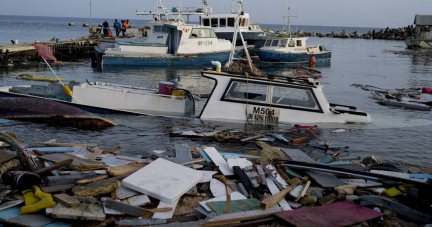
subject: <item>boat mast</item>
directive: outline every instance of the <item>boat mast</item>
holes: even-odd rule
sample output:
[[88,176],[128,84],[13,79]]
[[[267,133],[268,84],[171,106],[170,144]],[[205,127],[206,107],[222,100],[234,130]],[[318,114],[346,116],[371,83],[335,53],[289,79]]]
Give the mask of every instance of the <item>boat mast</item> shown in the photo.
[[234,0],[232,0],[231,9],[231,13],[234,14]]
[[297,15],[295,16],[291,16],[290,13],[290,7],[288,7],[288,17],[287,15],[288,19],[288,31],[289,37],[291,37],[291,33],[290,22],[290,18],[293,17],[297,17]]

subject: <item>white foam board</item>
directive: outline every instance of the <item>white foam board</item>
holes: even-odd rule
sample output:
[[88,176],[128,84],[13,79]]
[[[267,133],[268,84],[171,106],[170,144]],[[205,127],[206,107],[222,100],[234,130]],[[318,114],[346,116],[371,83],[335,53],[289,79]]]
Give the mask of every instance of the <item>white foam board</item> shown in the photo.
[[253,165],[252,162],[251,162],[245,158],[235,158],[233,159],[228,159],[227,162],[230,169],[232,170],[234,166],[238,166],[242,169],[248,167],[246,166],[251,166]]
[[227,190],[225,184],[224,184],[220,181],[216,179],[211,179],[210,185],[210,189],[214,197],[219,197],[228,195],[227,194]]
[[204,150],[210,158],[219,168],[222,173],[227,176],[231,176],[235,174],[233,173],[232,169],[229,166],[227,162],[214,147],[208,147],[204,149]]
[[200,183],[204,183],[209,182],[212,180],[212,176],[218,172],[216,171],[210,171],[200,170],[196,170],[204,174],[204,178],[200,181]]
[[[271,194],[273,195],[279,192],[281,192],[280,191],[274,182],[271,178],[267,177],[266,179],[267,181],[267,185],[269,189]],[[285,199],[283,199],[277,203],[280,205],[278,206],[282,207],[283,210],[292,210],[291,206],[288,203]]]
[[126,178],[122,181],[122,185],[142,193],[170,204],[178,201],[180,197],[204,178],[204,174],[199,171],[171,162],[161,158],[159,158]]
[[121,202],[131,205],[136,206],[141,206],[147,204],[151,202],[148,196],[146,195],[139,195],[131,197],[124,199],[122,199]]

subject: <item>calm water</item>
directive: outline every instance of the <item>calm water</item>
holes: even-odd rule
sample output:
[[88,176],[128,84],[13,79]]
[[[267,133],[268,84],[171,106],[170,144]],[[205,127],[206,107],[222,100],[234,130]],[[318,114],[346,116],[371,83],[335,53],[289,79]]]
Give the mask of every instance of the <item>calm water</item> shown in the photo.
[[[432,161],[430,148],[432,144],[430,137],[432,130],[432,118],[430,112],[416,111],[387,107],[376,104],[369,97],[369,92],[350,86],[355,83],[372,85],[383,88],[406,88],[427,86],[432,88],[432,66],[425,64],[426,59],[420,57],[397,55],[383,52],[383,50],[405,50],[404,42],[399,41],[321,38],[313,37],[307,41],[310,46],[320,44],[333,51],[331,67],[321,69],[326,78],[320,79],[329,102],[356,106],[361,110],[371,114],[373,123],[363,126],[349,125],[318,125],[323,129],[319,132],[324,139],[333,141],[335,145],[345,145],[350,147],[349,154],[363,156],[375,154],[381,159],[396,163],[403,161],[426,165]],[[155,149],[172,149],[175,143],[186,143],[196,146],[211,145],[222,151],[244,152],[256,148],[253,144],[239,145],[235,143],[221,143],[161,136],[155,137],[138,137],[137,134],[143,132],[165,132],[164,125],[171,125],[174,130],[187,128],[178,125],[179,121],[186,120],[193,124],[218,125],[218,129],[237,127],[244,130],[245,125],[231,122],[211,122],[194,119],[186,119],[146,116],[132,116],[106,115],[105,117],[120,125],[102,131],[90,131],[19,122],[0,126],[5,130],[15,132],[23,141],[30,142],[43,141],[56,138],[58,142],[98,143],[103,149],[121,145],[123,154],[136,155]],[[67,65],[55,69],[60,77],[81,82],[89,80],[148,87],[157,85],[159,81],[173,81],[180,77],[179,86],[195,93],[209,93],[213,86],[213,82],[200,76],[199,72],[202,67],[104,67],[104,72],[90,67],[90,62],[82,62],[75,65]],[[0,16],[0,29],[5,32],[0,33],[0,44],[8,43],[10,39],[18,39],[23,41],[45,40],[58,36],[61,40],[87,35],[87,28],[79,27],[83,23],[87,23],[88,19],[66,18],[21,17]],[[53,76],[49,69],[36,67],[22,68],[13,67],[0,73],[0,85],[33,84],[47,84],[43,82],[21,81],[14,78],[21,73],[28,73],[45,76]],[[374,28],[352,28],[303,26],[306,31],[310,30],[323,33],[340,32],[344,29],[348,32],[357,30],[361,34]],[[283,75],[287,68],[262,68],[266,71]],[[261,25],[262,28],[280,29],[280,25]],[[287,132],[288,138],[289,125],[279,125],[279,130]],[[330,133],[337,128],[347,128],[345,133]],[[73,21],[77,26],[73,27],[61,26]],[[323,154],[315,151],[312,156],[318,157]],[[54,32],[46,27],[56,27]],[[203,102],[199,102],[197,106],[202,107]]]

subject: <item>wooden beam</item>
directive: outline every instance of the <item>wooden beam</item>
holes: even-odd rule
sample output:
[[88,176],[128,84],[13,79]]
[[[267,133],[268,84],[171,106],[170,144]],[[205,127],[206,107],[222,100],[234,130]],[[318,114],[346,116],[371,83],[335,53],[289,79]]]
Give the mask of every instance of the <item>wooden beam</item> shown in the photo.
[[57,195],[53,195],[53,197],[55,200],[68,207],[76,207],[81,205],[81,202],[75,198],[72,197],[66,194],[55,194]]
[[195,160],[188,162],[180,164],[181,165],[186,165],[200,162],[204,162],[207,160],[205,159],[199,159]]
[[88,179],[78,180],[74,183],[78,184],[83,184],[97,181],[108,178],[108,175],[100,175],[102,176],[97,176],[93,178]]
[[261,201],[261,208],[263,209],[267,209],[271,207],[286,197],[286,195],[296,187],[296,185],[291,185],[289,186],[283,190]]
[[101,153],[105,154],[109,154],[117,150],[121,149],[121,146],[118,146],[111,149],[107,150],[106,150],[103,152]]
[[54,170],[58,170],[60,168],[64,166],[70,165],[73,161],[73,159],[68,159],[63,161],[62,161],[52,165],[36,171],[35,173],[40,174],[38,175],[42,175],[44,174],[49,173]]
[[66,143],[51,143],[41,142],[37,142],[33,144],[47,145],[45,146],[53,146],[64,147],[81,146],[87,147],[90,145],[88,144],[82,144]]
[[103,150],[97,147],[96,147],[92,150],[94,150],[94,152],[90,154],[87,158],[89,160],[95,160],[103,151]]

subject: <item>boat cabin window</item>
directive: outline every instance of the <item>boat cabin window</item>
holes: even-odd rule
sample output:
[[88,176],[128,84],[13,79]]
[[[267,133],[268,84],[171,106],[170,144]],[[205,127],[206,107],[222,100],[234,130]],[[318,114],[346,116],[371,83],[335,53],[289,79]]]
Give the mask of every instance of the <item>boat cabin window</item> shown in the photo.
[[281,40],[279,44],[280,47],[286,47],[287,43],[287,40]]
[[169,33],[169,29],[168,27],[160,26],[154,26],[154,30],[152,31],[156,32]]
[[228,18],[228,27],[234,27],[235,23],[235,18]]
[[222,27],[226,27],[227,24],[225,23],[227,23],[226,18],[220,18],[219,21],[219,26]]
[[210,19],[203,19],[203,26],[210,26]]
[[273,40],[272,42],[272,46],[278,46],[279,40]]
[[265,103],[267,99],[267,94],[268,86],[266,85],[250,83],[248,84],[244,82],[234,81],[232,81],[228,91],[225,96],[225,99],[234,100],[253,102],[258,102]]
[[290,39],[289,44],[288,46],[291,47],[295,47],[295,41],[292,39]]
[[302,46],[302,40],[297,40],[297,46]]
[[266,40],[265,46],[270,46],[272,41],[273,40]]
[[313,109],[318,110],[319,108],[317,104],[315,99],[310,90],[306,90],[286,87],[280,87],[276,86],[273,88],[272,103],[273,104],[300,107]]
[[212,18],[211,21],[211,27],[218,27],[219,26],[218,23],[219,25],[218,19],[219,18]]
[[216,38],[216,36],[213,29],[203,28],[193,28],[191,32],[190,38]]

